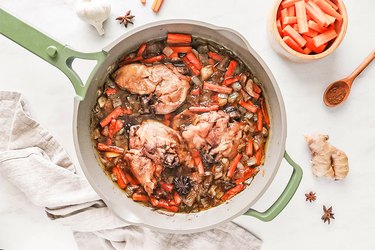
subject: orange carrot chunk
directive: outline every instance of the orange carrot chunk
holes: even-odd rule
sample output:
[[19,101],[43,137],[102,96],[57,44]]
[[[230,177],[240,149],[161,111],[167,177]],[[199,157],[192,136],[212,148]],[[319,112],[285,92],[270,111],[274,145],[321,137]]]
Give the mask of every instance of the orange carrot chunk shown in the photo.
[[326,29],[328,28],[323,27],[319,25],[315,22],[313,20],[309,20],[308,23],[308,27],[313,30],[318,31],[316,32],[322,33],[328,30]]
[[325,0],[333,9],[338,10],[338,8],[333,2],[329,0]]
[[299,33],[304,33],[308,32],[308,27],[306,14],[305,1],[295,2],[296,15],[298,27]]
[[134,201],[147,202],[149,199],[147,195],[143,195],[138,193],[134,193],[132,196],[132,198]]
[[281,18],[277,19],[276,23],[277,27],[277,29],[280,35],[282,36],[283,35],[282,32],[282,28],[280,19]]
[[284,26],[289,25],[291,25],[297,23],[297,17],[285,17],[283,23]]
[[213,111],[217,111],[219,108],[219,106],[217,105],[211,105],[213,106],[205,107],[204,106],[198,107],[189,107],[189,111],[196,113],[200,113]]
[[288,12],[288,16],[291,17],[292,17],[296,16],[295,11],[295,7],[293,6],[291,6],[287,8]]
[[313,42],[312,38],[308,37],[304,35],[303,37],[307,40],[306,47],[308,49],[311,51],[316,52],[314,53],[319,53],[323,52],[326,47],[327,43],[324,44],[318,47],[315,46]]
[[192,40],[192,39],[191,35],[187,34],[173,33],[168,33],[167,38],[167,43],[170,44],[190,44]]
[[325,15],[324,17],[324,13],[320,13],[314,9],[311,5],[311,4],[310,0],[306,5],[306,11],[307,15],[311,17],[311,19],[315,21],[316,23],[322,27],[328,26],[327,25],[327,21]]
[[284,36],[283,39],[283,40],[289,47],[298,52],[303,53],[304,53],[304,52],[300,46],[292,39],[288,36]]
[[116,167],[114,167],[113,170],[112,170],[115,175],[117,179],[117,183],[120,188],[123,189],[127,186],[126,185],[121,176],[118,168]]
[[208,53],[207,53],[209,57],[216,61],[220,61],[222,60],[222,56],[221,55],[214,52],[209,51]]
[[340,21],[342,20],[342,16],[328,3],[324,0],[315,0],[316,4],[320,7],[322,11]]
[[204,82],[203,87],[203,89],[225,94],[231,94],[233,90],[234,89],[225,86],[221,86],[213,84],[206,82]]
[[262,110],[260,109],[258,109],[257,114],[257,131],[260,131],[258,132],[262,131],[263,125],[263,121]]
[[254,113],[258,110],[257,106],[256,106],[249,100],[246,102],[241,100],[240,102],[239,100],[239,104],[246,109],[251,112]]
[[223,85],[228,86],[240,80],[241,77],[238,75],[237,76],[226,78],[222,83]]
[[192,48],[193,47],[187,46],[177,46],[175,47],[170,47],[173,51],[175,53],[186,53],[191,52]]
[[334,23],[336,19],[334,19],[336,18],[327,14],[325,14],[326,17],[328,21],[328,25],[327,26]]
[[235,60],[231,60],[227,68],[227,70],[224,77],[225,79],[232,76],[237,66],[237,62]]
[[308,29],[308,32],[307,32],[303,34],[309,37],[314,37],[320,34],[316,31],[311,29]]
[[265,123],[266,123],[269,129],[270,126],[270,121],[268,112],[265,100],[264,98],[261,103],[261,108]]
[[315,47],[318,47],[328,42],[337,37],[337,34],[335,30],[333,29],[331,29],[327,31],[313,38],[312,37]]
[[248,138],[248,142],[246,146],[246,150],[245,151],[247,156],[251,157],[253,154],[253,141],[251,137],[249,140]]
[[157,56],[151,57],[147,59],[145,59],[141,62],[146,63],[151,63],[158,62],[166,58],[165,57],[164,55],[159,55]]
[[[284,21],[284,20],[288,15],[288,11],[286,7],[285,9],[281,10],[280,14],[281,16],[280,17],[282,25]],[[284,26],[283,27],[284,29]]]
[[229,167],[228,172],[227,174],[228,178],[232,178],[242,157],[242,156],[243,155],[238,153],[232,161]]
[[245,187],[244,184],[240,184],[236,186],[226,192],[221,198],[222,201],[225,201],[232,198],[233,197],[238,193],[242,191]]
[[190,64],[192,64],[199,70],[201,70],[202,66],[200,62],[194,54],[195,53],[189,52],[186,54],[187,59],[192,63]]
[[288,24],[283,30],[284,33],[295,41],[301,48],[306,44],[306,40],[295,30],[290,26]]
[[295,3],[300,1],[302,0],[284,0],[281,4],[282,8],[287,8],[294,5]]
[[119,106],[113,110],[109,115],[102,120],[101,121],[100,123],[101,127],[104,127],[109,124],[112,120],[112,119],[116,119],[119,116],[123,115],[124,112],[123,111],[122,107]]
[[193,149],[192,152],[192,156],[195,164],[197,168],[199,174],[202,175],[204,174],[204,167],[199,151],[197,149]]
[[235,181],[236,185],[238,185],[242,183],[248,179],[249,178],[253,176],[256,171],[256,168],[247,168],[244,173],[242,178],[240,178]]
[[325,14],[320,8],[314,1],[309,1],[308,4],[309,5],[324,19],[321,20],[325,20],[325,25],[324,25],[325,27],[329,25],[329,21]]

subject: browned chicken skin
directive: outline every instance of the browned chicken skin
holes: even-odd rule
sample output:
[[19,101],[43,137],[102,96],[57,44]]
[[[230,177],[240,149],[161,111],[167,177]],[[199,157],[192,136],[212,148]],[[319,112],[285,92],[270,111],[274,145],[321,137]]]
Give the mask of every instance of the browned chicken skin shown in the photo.
[[130,127],[130,151],[125,156],[125,158],[129,163],[131,171],[138,180],[144,187],[147,193],[151,194],[155,186],[156,181],[155,177],[159,177],[164,167],[173,168],[186,161],[189,157],[188,153],[185,149],[182,139],[176,131],[155,120],[146,120],[140,125]]
[[190,87],[189,82],[187,77],[179,74],[173,65],[168,65],[168,66],[161,64],[150,66],[134,63],[134,64],[125,65],[118,69],[114,74],[116,84],[121,88],[127,90],[133,94],[146,95],[152,94],[156,96],[157,101],[153,105],[156,114],[168,114],[174,111],[185,101]]
[[238,146],[242,137],[242,125],[237,122],[229,123],[229,115],[221,110],[216,112],[212,111],[210,112],[201,114],[196,122],[187,126],[182,129],[182,136],[189,145],[190,148],[194,148],[208,152],[212,155],[216,155],[216,160],[219,160],[224,157],[231,159],[236,155]]

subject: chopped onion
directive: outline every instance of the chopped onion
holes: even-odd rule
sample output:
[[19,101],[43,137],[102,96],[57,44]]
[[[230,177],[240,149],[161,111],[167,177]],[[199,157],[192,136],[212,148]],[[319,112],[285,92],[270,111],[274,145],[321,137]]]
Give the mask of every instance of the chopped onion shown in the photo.
[[252,166],[256,164],[257,162],[256,158],[254,157],[256,156],[253,156],[249,158],[246,163],[247,163],[248,166]]
[[100,108],[103,108],[107,100],[107,98],[103,96],[101,96],[100,98],[99,96],[98,103]]
[[245,114],[244,118],[248,120],[251,120],[254,115],[253,113],[249,113],[249,112]]
[[172,53],[173,55],[173,51],[170,47],[166,46],[163,50],[163,54],[165,54],[168,58]]
[[208,65],[204,67],[201,70],[201,76],[203,81],[204,81],[210,78],[213,73],[214,72],[213,67],[212,65]]
[[238,82],[236,82],[231,85],[233,86],[231,86],[234,91],[240,91],[242,88],[241,84]]
[[245,74],[241,74],[240,78],[240,82],[243,84],[245,84],[247,80],[247,76]]
[[235,93],[230,94],[228,98],[228,102],[230,103],[234,103],[239,96],[238,92],[233,92]]
[[266,137],[268,136],[268,132],[267,128],[263,127],[262,130],[262,134],[265,138]]

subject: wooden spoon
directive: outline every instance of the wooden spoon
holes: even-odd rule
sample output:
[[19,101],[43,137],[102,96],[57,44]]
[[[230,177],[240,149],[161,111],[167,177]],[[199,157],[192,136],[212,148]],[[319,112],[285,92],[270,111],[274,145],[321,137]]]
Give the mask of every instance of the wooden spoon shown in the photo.
[[337,81],[330,84],[325,91],[323,96],[323,100],[326,106],[330,107],[334,107],[340,104],[345,101],[348,97],[354,80],[371,62],[375,57],[375,50],[373,50],[364,60],[352,73],[351,75],[343,79]]

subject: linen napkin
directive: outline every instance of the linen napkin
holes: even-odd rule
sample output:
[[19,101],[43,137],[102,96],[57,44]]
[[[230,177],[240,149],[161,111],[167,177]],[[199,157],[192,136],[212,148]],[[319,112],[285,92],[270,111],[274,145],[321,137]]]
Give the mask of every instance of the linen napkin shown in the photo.
[[76,174],[74,166],[64,150],[48,131],[44,129],[35,121],[31,118],[25,102],[21,93],[0,91],[0,173],[21,190],[34,205],[44,207],[48,217],[72,229],[77,244],[80,249],[211,249],[260,249],[262,241],[246,230],[231,222],[205,232],[199,233],[179,235],[162,233],[145,228],[127,224],[114,215],[111,211],[95,192],[84,177]]

